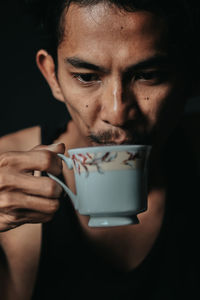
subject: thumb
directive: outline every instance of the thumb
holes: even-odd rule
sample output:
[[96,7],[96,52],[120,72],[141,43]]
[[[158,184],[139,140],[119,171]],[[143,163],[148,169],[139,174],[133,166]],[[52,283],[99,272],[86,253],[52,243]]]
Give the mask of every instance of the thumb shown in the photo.
[[63,143],[58,143],[58,144],[42,145],[38,145],[31,149],[31,151],[37,150],[35,151],[42,150],[47,150],[52,151],[56,153],[59,153],[64,154],[65,152],[65,144]]

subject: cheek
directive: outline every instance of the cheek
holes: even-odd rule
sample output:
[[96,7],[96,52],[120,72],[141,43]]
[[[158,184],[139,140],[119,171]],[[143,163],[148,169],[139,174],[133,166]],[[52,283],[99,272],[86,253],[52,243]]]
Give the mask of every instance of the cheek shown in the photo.
[[73,86],[62,86],[63,95],[65,100],[65,103],[69,111],[69,112],[76,123],[79,123],[79,126],[82,126],[83,124],[88,128],[92,126],[96,120],[99,110],[99,106],[98,101],[95,96],[89,95],[87,91],[76,89],[78,88],[73,88]]
[[168,111],[168,107],[172,101],[173,95],[171,87],[168,85],[163,85],[158,87],[154,86],[139,88],[135,91],[135,94],[138,100],[137,104],[140,111],[146,118],[148,120],[149,124],[154,125],[157,121],[162,113],[166,108]]

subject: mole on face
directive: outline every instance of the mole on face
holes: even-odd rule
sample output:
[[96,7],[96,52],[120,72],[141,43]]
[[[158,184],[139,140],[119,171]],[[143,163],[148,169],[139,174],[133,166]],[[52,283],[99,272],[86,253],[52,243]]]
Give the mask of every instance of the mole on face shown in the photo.
[[86,108],[88,108],[88,105],[86,105]]

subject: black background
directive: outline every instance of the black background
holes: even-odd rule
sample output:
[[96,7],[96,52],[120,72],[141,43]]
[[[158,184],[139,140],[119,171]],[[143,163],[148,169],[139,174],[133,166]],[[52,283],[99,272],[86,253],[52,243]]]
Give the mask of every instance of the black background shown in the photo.
[[0,136],[16,131],[23,128],[47,122],[56,122],[66,118],[67,112],[64,104],[54,99],[46,82],[37,68],[35,61],[36,52],[40,47],[40,43],[35,24],[30,15],[25,14],[21,7],[15,0],[6,0],[0,2],[0,57],[1,61],[0,84],[1,90],[0,95],[1,99],[0,120]]

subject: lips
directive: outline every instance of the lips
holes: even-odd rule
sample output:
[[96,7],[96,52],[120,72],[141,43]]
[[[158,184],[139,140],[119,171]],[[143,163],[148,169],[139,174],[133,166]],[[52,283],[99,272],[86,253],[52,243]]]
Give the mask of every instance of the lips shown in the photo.
[[143,132],[139,133],[140,132],[133,131],[133,133],[127,132],[119,133],[121,132],[106,131],[102,132],[92,133],[88,136],[89,140],[93,143],[91,144],[96,146],[101,145],[125,145],[144,144],[149,144],[150,140],[150,136],[147,134]]
[[121,138],[110,140],[104,140],[100,139],[102,140],[95,140],[92,137],[91,141],[92,139],[92,144],[97,145],[107,146],[114,145],[130,145],[139,144],[139,140],[138,142],[137,139],[122,138],[120,139]]

